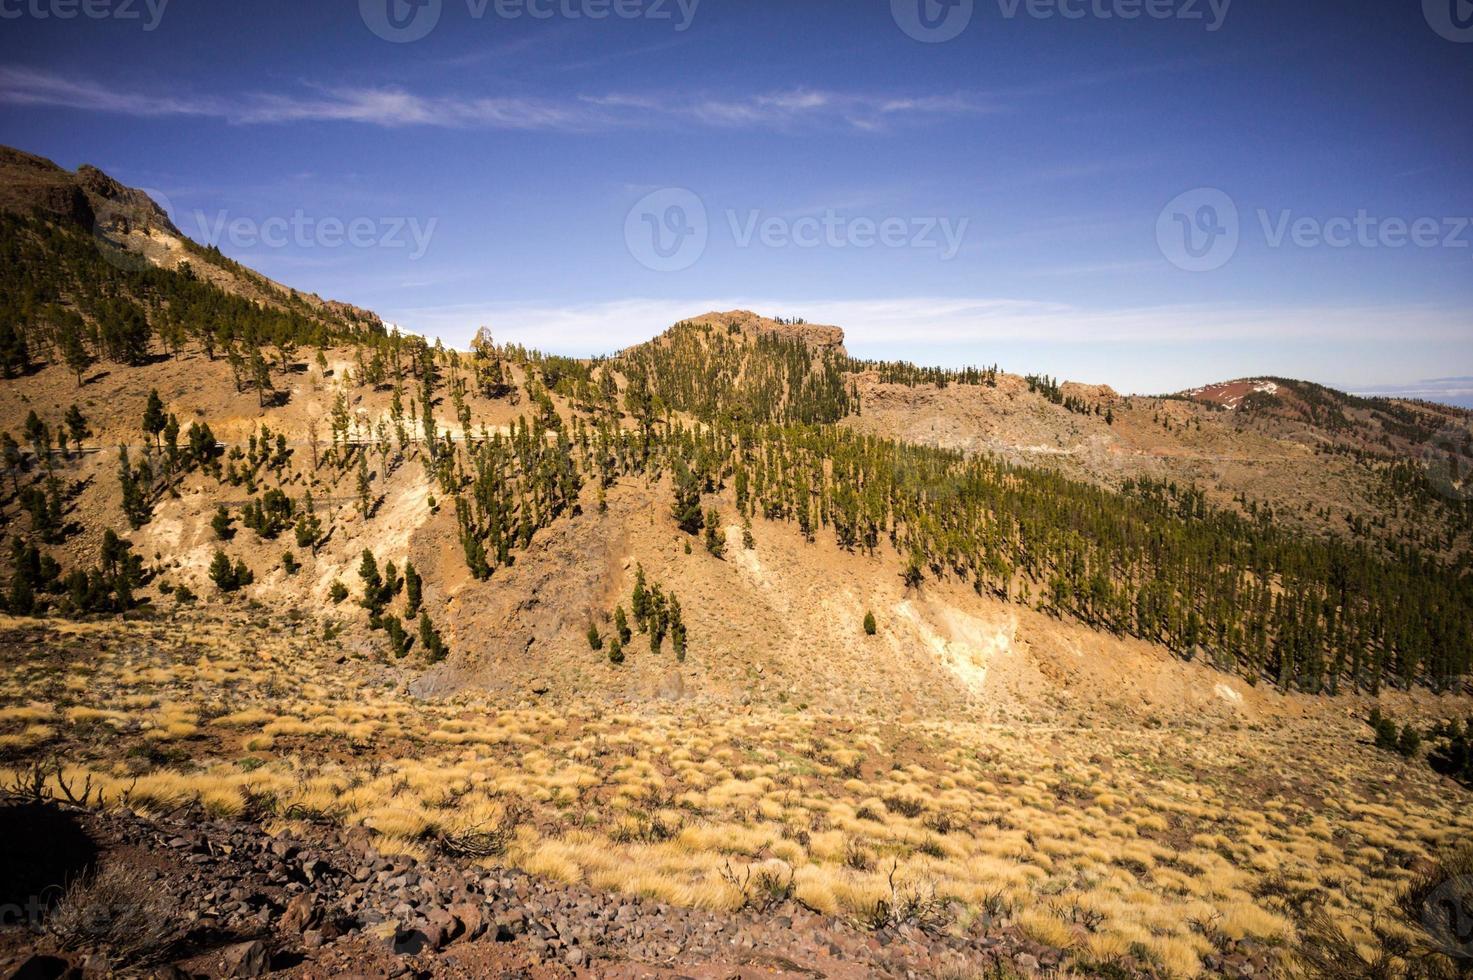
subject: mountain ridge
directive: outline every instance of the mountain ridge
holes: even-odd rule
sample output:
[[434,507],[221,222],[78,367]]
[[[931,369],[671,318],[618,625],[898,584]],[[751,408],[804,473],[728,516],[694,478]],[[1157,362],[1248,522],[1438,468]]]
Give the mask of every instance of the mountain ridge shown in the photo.
[[343,302],[297,291],[227,258],[218,249],[201,245],[182,233],[162,207],[144,191],[126,186],[95,166],[84,164],[72,173],[46,158],[0,144],[0,214],[58,222],[63,226],[96,240],[106,260],[128,266],[141,262],[166,271],[185,269],[223,291],[278,310],[298,310],[329,323],[364,328],[382,327],[382,320],[371,311]]

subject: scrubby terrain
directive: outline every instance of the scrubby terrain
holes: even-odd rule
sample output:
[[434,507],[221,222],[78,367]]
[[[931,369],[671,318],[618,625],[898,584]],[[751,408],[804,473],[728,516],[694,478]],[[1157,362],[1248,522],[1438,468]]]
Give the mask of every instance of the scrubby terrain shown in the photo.
[[[363,958],[380,965],[421,942],[494,947],[461,955],[585,966],[600,976],[663,962],[738,968],[752,951],[737,938],[752,933],[772,969],[785,957],[840,977],[890,969],[985,971],[993,957],[1161,975],[1281,970],[1277,955],[1294,934],[1295,901],[1318,895],[1355,941],[1374,947],[1371,911],[1387,908],[1423,863],[1473,830],[1473,812],[1427,766],[1379,751],[1350,704],[1329,712],[1249,692],[1254,721],[1209,715],[1140,721],[1123,712],[1084,726],[1055,718],[990,724],[939,717],[870,718],[795,708],[713,713],[705,705],[509,702],[476,690],[429,701],[412,695],[413,674],[322,642],[307,618],[279,620],[260,610],[233,615],[200,611],[123,624],[5,623],[5,751],[64,761],[62,771],[41,773],[55,791],[90,786],[110,810],[154,815],[146,824],[95,818],[134,847],[157,838],[169,860],[156,870],[191,881],[192,913],[166,936],[189,968],[210,969],[210,951],[189,935],[213,929],[218,947],[267,938],[271,953],[304,973]],[[526,913],[524,881],[508,868],[554,883],[535,919],[556,921],[556,942],[517,925],[507,953],[495,951],[496,923]],[[279,878],[236,883],[216,878],[243,833],[252,853],[304,855]],[[1425,696],[1389,699],[1399,713],[1422,716],[1445,705]],[[651,933],[643,942],[607,922],[621,907]],[[443,893],[410,886],[412,880],[452,880]],[[771,917],[797,915],[804,928],[774,929]],[[666,906],[703,910],[695,917],[661,911]]]
[[146,198],[85,167],[75,175],[6,150],[0,324],[4,618],[0,618],[0,805],[18,878],[0,950],[33,970],[171,969],[189,974],[686,975],[1214,975],[1457,976],[1467,950],[1437,913],[1466,874],[1473,726],[1468,413],[1429,404],[1358,399],[1302,382],[1255,378],[1154,399],[986,368],[953,372],[856,359],[838,329],[731,311],[655,326],[651,342],[588,361],[549,356],[479,338],[468,352],[397,334],[364,310],[292,292],[182,238]]

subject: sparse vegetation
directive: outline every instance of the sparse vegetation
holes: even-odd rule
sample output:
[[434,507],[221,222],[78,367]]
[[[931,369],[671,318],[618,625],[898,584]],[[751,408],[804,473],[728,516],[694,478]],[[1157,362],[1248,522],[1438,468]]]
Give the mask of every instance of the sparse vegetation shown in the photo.
[[[689,904],[762,909],[796,901],[870,927],[940,929],[966,915],[1008,911],[1030,935],[1063,942],[1082,963],[1097,950],[1138,948],[1181,974],[1197,974],[1215,936],[1245,937],[1274,950],[1313,933],[1280,896],[1309,896],[1352,943],[1368,950],[1397,897],[1421,879],[1416,861],[1473,833],[1473,813],[1425,766],[1410,767],[1394,801],[1387,798],[1387,754],[1355,743],[1327,714],[1256,731],[1218,727],[1208,739],[1194,726],[1061,732],[1048,724],[870,720],[811,712],[713,715],[701,707],[625,715],[589,709],[504,708],[476,693],[449,703],[410,701],[370,683],[372,672],[339,666],[333,646],[304,650],[269,627],[244,629],[236,618],[205,613],[187,629],[154,640],[147,623],[81,625],[81,633],[48,632],[46,646],[92,648],[90,682],[42,705],[27,694],[64,669],[60,660],[39,661],[44,672],[0,684],[0,749],[40,743],[68,753],[85,745],[104,754],[66,771],[75,791],[85,769],[94,789],[145,812],[197,798],[218,812],[242,812],[249,794],[275,820],[327,819],[365,825],[390,848],[472,855],[486,853],[534,872]],[[292,759],[346,737],[359,748],[303,779]],[[143,765],[126,753],[132,743],[164,746],[180,738],[193,746],[188,765],[161,756]],[[1334,759],[1338,776],[1335,808],[1297,791]],[[281,691],[270,660],[290,648],[300,687]],[[124,697],[154,697],[167,690],[134,728],[118,707]],[[226,738],[252,745],[249,771],[222,749]],[[502,823],[508,798],[529,803],[513,825]],[[224,715],[205,711],[228,688],[233,709]],[[424,748],[407,758],[392,749],[408,736]],[[577,800],[593,818],[570,821],[567,806]],[[610,660],[623,654],[614,631],[605,640]],[[1088,944],[1075,945],[1075,926],[1087,929]],[[1036,752],[1042,738],[1053,747],[1045,760]],[[861,753],[888,763],[865,767]]]

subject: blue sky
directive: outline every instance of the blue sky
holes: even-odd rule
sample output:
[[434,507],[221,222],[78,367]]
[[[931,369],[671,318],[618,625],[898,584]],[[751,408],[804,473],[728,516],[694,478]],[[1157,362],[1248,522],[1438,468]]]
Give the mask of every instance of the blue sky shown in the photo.
[[819,0],[457,0],[211,3],[183,0],[61,0],[0,0],[0,140],[74,167],[88,161],[164,199],[182,230],[289,284],[371,307],[392,321],[463,345],[483,322],[500,338],[583,355],[641,340],[683,315],[739,306],[846,327],[854,354],[953,364],[990,363],[1140,391],[1166,391],[1248,374],[1288,375],[1362,389],[1473,375],[1473,26],[1468,0],[1334,2],[1247,0]]

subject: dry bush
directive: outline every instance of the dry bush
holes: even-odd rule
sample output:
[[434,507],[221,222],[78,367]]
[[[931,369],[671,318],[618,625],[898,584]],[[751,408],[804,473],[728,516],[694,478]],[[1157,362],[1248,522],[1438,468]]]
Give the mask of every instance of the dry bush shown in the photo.
[[1353,940],[1347,936],[1339,923],[1319,904],[1299,911],[1295,918],[1299,935],[1292,951],[1292,968],[1298,976],[1320,980],[1399,980],[1403,975],[1397,968],[1397,950],[1383,946],[1368,958]]
[[741,896],[741,908],[750,908],[761,913],[767,913],[780,906],[793,897],[795,890],[795,871],[790,867],[763,866],[756,869],[750,866],[746,867],[741,874],[737,873],[728,858],[720,874],[721,878],[735,889]]
[[925,827],[943,836],[959,829],[957,823],[949,813],[943,811],[926,815],[922,822]]
[[864,872],[869,871],[873,863],[872,855],[855,839],[851,838],[846,841],[842,862],[844,866],[854,871]]
[[[33,762],[26,770],[16,773],[0,787],[0,798],[39,804],[58,804],[84,809],[101,809],[108,803],[101,790],[94,788],[91,774],[86,774],[84,782],[78,785],[73,778],[69,780],[60,762],[52,760],[43,762]],[[126,793],[121,803],[127,805]]]
[[47,929],[64,950],[97,950],[108,956],[115,966],[141,965],[164,957],[175,940],[171,919],[174,910],[168,895],[138,869],[126,866],[111,866],[74,882],[47,918]]
[[870,929],[897,928],[902,925],[910,925],[930,933],[941,932],[952,920],[950,904],[946,899],[939,897],[933,883],[903,883],[897,881],[898,863],[892,862],[887,881],[890,896],[878,900],[870,910],[866,918]]
[[494,825],[479,825],[460,830],[442,830],[432,836],[437,849],[448,855],[469,858],[497,857],[504,854],[515,836],[517,828],[527,816],[527,809],[517,803],[507,806]]
[[887,795],[883,800],[884,805],[890,812],[912,819],[920,816],[925,809],[924,803],[917,799],[896,795]]

